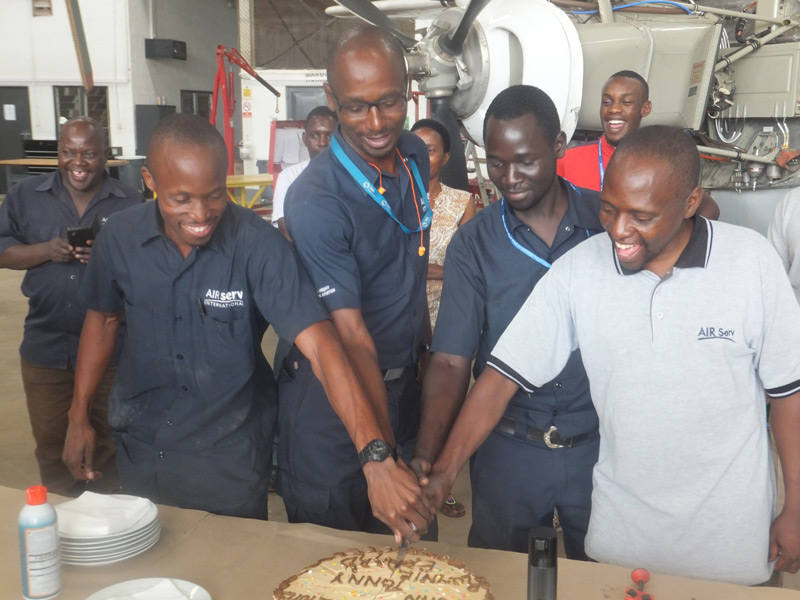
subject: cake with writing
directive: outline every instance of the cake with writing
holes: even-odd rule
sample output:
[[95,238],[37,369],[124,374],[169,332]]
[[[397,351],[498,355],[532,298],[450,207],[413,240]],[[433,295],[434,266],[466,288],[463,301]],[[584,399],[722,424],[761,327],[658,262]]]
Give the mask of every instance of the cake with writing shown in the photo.
[[444,557],[434,556],[422,550],[410,548],[400,566],[393,573],[393,566],[398,554],[397,548],[367,549],[339,553],[321,560],[281,583],[273,594],[274,600],[338,600],[342,599],[399,600],[493,600],[487,580],[470,572],[463,563]]

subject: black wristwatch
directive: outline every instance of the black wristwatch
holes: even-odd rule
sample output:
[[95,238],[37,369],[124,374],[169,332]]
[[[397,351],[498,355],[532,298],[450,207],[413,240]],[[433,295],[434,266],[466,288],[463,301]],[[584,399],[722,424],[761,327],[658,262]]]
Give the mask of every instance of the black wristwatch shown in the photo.
[[386,442],[380,439],[376,439],[369,442],[358,454],[359,461],[362,466],[371,461],[381,462],[390,457],[396,459],[396,451]]

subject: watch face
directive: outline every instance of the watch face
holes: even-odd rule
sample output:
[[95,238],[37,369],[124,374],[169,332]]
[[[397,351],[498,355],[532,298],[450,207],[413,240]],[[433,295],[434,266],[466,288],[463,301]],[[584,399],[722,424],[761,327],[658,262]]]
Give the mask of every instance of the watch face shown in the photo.
[[376,440],[378,439],[370,441],[367,445],[359,454],[359,458],[362,465],[367,462],[374,461],[380,462],[392,455],[392,450],[388,443],[383,440]]

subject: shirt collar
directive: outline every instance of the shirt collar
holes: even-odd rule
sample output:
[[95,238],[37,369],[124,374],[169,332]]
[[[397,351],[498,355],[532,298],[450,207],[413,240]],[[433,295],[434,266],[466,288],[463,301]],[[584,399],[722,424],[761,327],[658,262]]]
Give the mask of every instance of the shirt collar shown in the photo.
[[[694,225],[692,234],[686,246],[676,262],[673,268],[706,268],[710,257],[713,240],[713,223],[704,217],[697,215],[693,217]],[[612,241],[611,247],[614,264],[618,273],[624,275],[633,275],[639,272],[627,269],[620,264]]]
[[[374,184],[379,179],[379,175],[378,171],[359,155],[345,139],[341,133],[340,126],[337,126],[334,135],[345,153],[365,176]],[[404,130],[401,134],[397,144],[397,148],[403,158],[413,158],[415,162],[419,165],[418,152],[410,142],[408,136],[412,134]],[[329,148],[325,152],[332,152]],[[385,173],[383,174],[387,176],[392,176]]]
[[606,137],[604,133],[600,139],[600,143],[603,155],[604,163],[607,163],[611,156],[615,150],[615,147],[610,144]]
[[[563,177],[558,176],[559,182],[567,193],[568,203],[566,211],[560,224],[572,226],[573,232],[575,228],[598,231],[602,229],[598,221],[599,203],[599,198],[593,204],[590,199],[597,197],[598,193],[590,190],[578,188]],[[527,225],[521,221],[507,204],[506,217],[511,231],[515,231],[519,226],[527,229]]]
[[[92,200],[91,204],[95,202],[106,198],[111,195],[124,198],[127,197],[119,182],[105,173],[102,187]],[[66,187],[63,183],[60,170],[56,170],[48,174],[48,175],[36,189],[36,191],[52,191],[55,195],[59,195],[62,191],[68,193]]]
[[[173,243],[164,233],[163,221],[158,207],[157,200],[147,202],[147,207],[145,217],[139,221],[139,238],[142,245],[156,238],[163,237],[167,243]],[[236,205],[228,202],[211,239],[203,248],[211,248],[225,255],[225,250],[228,246],[227,242],[232,238],[233,234],[231,230],[234,217],[232,214]]]

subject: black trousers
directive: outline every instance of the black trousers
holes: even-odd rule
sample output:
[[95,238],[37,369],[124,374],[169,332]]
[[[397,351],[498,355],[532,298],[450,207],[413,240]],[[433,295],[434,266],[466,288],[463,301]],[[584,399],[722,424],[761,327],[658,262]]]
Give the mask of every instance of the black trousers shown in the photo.
[[[291,348],[279,376],[279,428],[278,461],[280,490],[290,522],[307,522],[340,529],[386,534],[391,533],[388,527],[373,516],[367,493],[367,484],[357,456],[357,451],[343,424],[332,408],[320,383],[313,374],[310,364],[297,348]],[[420,393],[414,370],[408,367],[400,378],[386,383],[391,423],[397,441],[399,454],[408,462],[412,456],[420,419]],[[438,533],[435,519],[424,539],[436,540]]]

